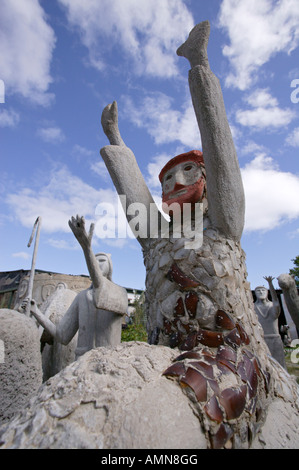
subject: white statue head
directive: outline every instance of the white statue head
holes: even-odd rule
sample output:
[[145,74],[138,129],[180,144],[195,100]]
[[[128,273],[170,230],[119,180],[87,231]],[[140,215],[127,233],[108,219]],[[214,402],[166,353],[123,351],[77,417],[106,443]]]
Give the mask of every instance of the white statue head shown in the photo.
[[264,286],[257,286],[255,289],[255,294],[257,299],[260,300],[264,300],[268,298],[268,289]]
[[105,276],[107,279],[112,280],[112,265],[111,254],[107,253],[100,252],[96,254],[95,255],[96,259],[102,272],[103,276]]

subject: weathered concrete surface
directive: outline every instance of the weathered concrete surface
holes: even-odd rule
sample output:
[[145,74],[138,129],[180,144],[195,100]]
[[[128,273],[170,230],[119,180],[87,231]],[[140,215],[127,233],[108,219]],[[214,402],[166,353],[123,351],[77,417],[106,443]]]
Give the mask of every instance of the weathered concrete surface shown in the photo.
[[[207,447],[206,439],[201,427],[194,404],[177,383],[161,375],[178,354],[178,350],[162,346],[156,346],[138,342],[123,343],[113,349],[99,348],[90,351],[45,383],[27,407],[11,422],[0,429],[0,448],[10,449],[35,448],[57,448],[138,449],[202,449]],[[277,392],[284,397],[283,401],[275,399],[269,408],[266,422],[253,444],[253,448],[299,448],[298,436],[299,416],[294,406],[294,382],[289,378],[290,386],[286,386],[286,380],[282,381],[285,390],[276,386]],[[288,374],[278,365],[281,374]]]
[[[67,346],[60,343],[54,338],[52,340],[52,344],[45,344],[42,353],[43,380],[45,381],[73,362],[75,359],[75,352],[78,339],[78,335],[77,333]],[[62,288],[60,289],[56,289],[46,301],[42,304],[41,309],[44,315],[56,325],[59,323],[77,295],[75,291],[68,289]]]
[[287,274],[281,274],[278,278],[278,283],[283,292],[286,304],[291,317],[295,324],[297,329],[299,329],[299,298],[296,284],[294,279],[291,275]]
[[36,392],[42,383],[42,370],[39,333],[35,321],[16,311],[8,309],[0,309],[0,338],[4,343],[4,352],[3,363],[0,363],[0,423],[3,423],[11,419],[15,413],[22,409]]

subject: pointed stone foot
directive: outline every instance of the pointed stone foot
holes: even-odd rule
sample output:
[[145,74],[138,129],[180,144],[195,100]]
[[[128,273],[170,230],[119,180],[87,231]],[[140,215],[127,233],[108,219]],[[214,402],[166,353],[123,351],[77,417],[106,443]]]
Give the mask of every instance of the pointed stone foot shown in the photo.
[[210,31],[210,25],[209,21],[205,21],[196,25],[191,31],[188,38],[177,50],[177,55],[183,56],[189,60],[191,67],[198,65],[208,66],[210,64],[208,63],[207,48]]

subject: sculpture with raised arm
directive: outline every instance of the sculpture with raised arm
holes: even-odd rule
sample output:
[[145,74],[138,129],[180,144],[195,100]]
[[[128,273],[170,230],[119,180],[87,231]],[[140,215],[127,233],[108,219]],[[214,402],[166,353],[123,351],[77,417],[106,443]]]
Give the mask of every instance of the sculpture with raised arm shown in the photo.
[[[187,57],[190,63],[189,82],[192,99],[202,139],[203,151],[191,150],[173,157],[161,170],[160,175],[165,212],[169,213],[170,221],[159,212],[142,175],[134,155],[121,138],[118,126],[117,106],[115,102],[103,109],[102,125],[110,143],[100,151],[122,202],[130,226],[138,220],[139,227],[134,232],[142,248],[146,273],[146,297],[148,344],[137,342],[123,343],[112,350],[103,348],[89,352],[55,377],[46,390],[42,388],[36,403],[37,410],[22,416],[19,425],[0,434],[4,446],[42,443],[43,447],[118,448],[122,449],[143,448],[192,449],[215,448],[298,448],[299,400],[297,383],[278,362],[271,357],[255,312],[252,294],[247,278],[245,259],[240,243],[244,222],[244,195],[241,176],[235,149],[227,120],[219,82],[210,69],[207,54],[209,23],[204,21],[192,30],[186,42],[178,50],[178,54]],[[89,292],[98,303],[102,298],[102,279],[95,274],[95,289]],[[93,273],[94,266],[87,235],[84,235],[83,249]],[[186,206],[191,230],[185,230],[184,221]],[[132,207],[139,211],[136,219]],[[157,215],[152,227],[152,214]]]
[[268,295],[268,289],[263,286],[257,286],[255,289],[256,300],[254,304],[254,307],[258,317],[259,321],[263,328],[265,340],[269,348],[271,354],[285,369],[286,367],[283,343],[279,333],[278,320],[281,310],[277,294],[273,285],[273,281],[274,277],[270,276],[265,276],[264,278],[268,283],[272,301],[269,300]]
[[69,220],[69,225],[82,248],[92,282],[91,287],[78,294],[60,322],[56,325],[49,320],[37,307],[34,301],[31,301],[30,311],[49,334],[62,344],[68,344],[78,331],[78,341],[75,353],[76,359],[91,349],[101,346],[114,346],[120,343],[123,316],[126,312],[128,303],[126,290],[112,282],[112,265],[110,256],[105,253],[94,254],[91,247],[91,243],[94,227],[92,223],[88,235],[85,229],[85,219],[77,215]]
[[[168,377],[177,379],[181,386],[194,391],[210,447],[248,446],[261,427],[267,412],[267,405],[273,393],[273,367],[268,358],[268,349],[262,337],[262,329],[257,321],[246,270],[245,255],[240,244],[244,223],[245,201],[241,175],[235,148],[226,115],[220,84],[210,68],[207,55],[207,46],[210,26],[207,21],[194,27],[187,40],[177,51],[178,55],[184,56],[190,61],[189,86],[201,136],[203,151],[193,150],[172,158],[160,172],[163,204],[170,216],[168,239],[158,231],[158,237],[151,236],[150,217],[144,217],[143,222],[146,226],[147,237],[137,237],[142,247],[146,272],[146,294],[148,339],[150,344],[158,344],[180,349],[182,353],[164,373]],[[115,102],[104,109],[101,123],[111,144],[101,149],[101,153],[118,193],[127,197],[125,211],[130,222],[132,215],[127,213],[128,206],[133,203],[142,203],[149,214],[155,205],[132,152],[125,144],[118,129],[117,106]],[[184,208],[184,203],[190,203],[193,227],[203,230],[202,245],[195,247],[186,247],[187,237],[175,237],[172,231],[176,211]],[[203,205],[203,224],[196,226],[196,202]],[[164,217],[161,212],[159,223],[165,225]],[[192,358],[198,361],[192,365],[188,361]]]
[[289,312],[298,332],[299,332],[299,298],[298,291],[295,280],[290,274],[285,273],[278,276],[277,280],[279,285],[283,292],[284,298]]

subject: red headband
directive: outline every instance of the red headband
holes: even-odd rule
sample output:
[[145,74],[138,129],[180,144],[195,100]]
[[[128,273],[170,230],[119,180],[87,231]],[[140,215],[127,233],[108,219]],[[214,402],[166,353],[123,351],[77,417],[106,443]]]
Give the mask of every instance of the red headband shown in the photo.
[[162,169],[159,175],[159,179],[161,183],[166,172],[178,164],[187,161],[193,161],[197,163],[202,166],[204,166],[204,164],[203,155],[201,151],[197,150],[191,150],[191,151],[176,156],[167,162],[167,163]]

